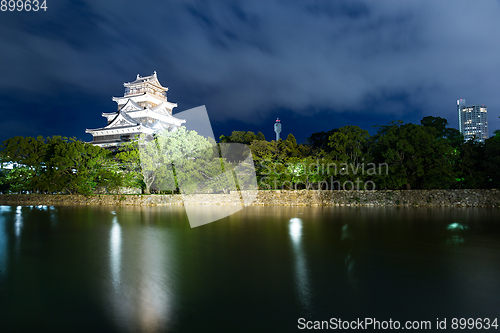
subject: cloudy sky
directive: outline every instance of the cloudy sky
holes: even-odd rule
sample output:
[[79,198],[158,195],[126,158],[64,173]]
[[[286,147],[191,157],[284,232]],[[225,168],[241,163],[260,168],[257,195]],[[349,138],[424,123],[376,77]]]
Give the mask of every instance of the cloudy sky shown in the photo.
[[496,0],[468,1],[399,1],[332,1],[269,0],[235,1],[133,1],[127,0],[85,1],[47,0],[47,12],[0,12],[0,98],[1,104],[0,141],[16,135],[31,136],[65,135],[89,141],[91,137],[84,129],[102,127],[107,123],[100,113],[116,111],[116,105],[110,97],[123,95],[123,82],[133,81],[137,74],[145,76],[157,71],[160,82],[169,88],[168,99],[178,104],[177,112],[205,104],[216,136],[239,130],[262,131],[268,140],[273,137],[273,124],[276,117],[282,118],[284,136],[291,132],[301,142],[313,132],[324,131],[350,124],[375,132],[373,126],[399,119],[415,123],[427,115],[446,117],[452,127],[457,127],[456,100],[464,97],[469,104],[487,104],[491,134],[500,127],[500,3]]

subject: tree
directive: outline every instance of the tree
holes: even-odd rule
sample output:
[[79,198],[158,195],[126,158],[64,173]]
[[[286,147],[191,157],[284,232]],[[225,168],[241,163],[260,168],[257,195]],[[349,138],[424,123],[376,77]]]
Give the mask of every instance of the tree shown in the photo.
[[384,188],[398,189],[403,188],[448,188],[453,182],[454,175],[452,170],[453,162],[453,148],[447,140],[436,138],[435,130],[425,126],[410,124],[404,124],[401,120],[385,126],[381,126],[371,145],[371,152],[378,163],[388,163],[388,175],[382,173],[377,176],[380,185]]
[[448,121],[444,118],[440,117],[426,116],[421,121],[421,125],[426,127],[435,129],[435,136],[438,138],[442,138],[447,139],[454,148],[458,148],[464,142],[464,138],[460,131],[454,128],[447,127]]
[[367,141],[370,137],[368,131],[362,129],[357,126],[348,125],[339,129],[329,137],[329,142],[328,144],[331,148],[331,154],[334,156],[335,160],[343,162],[350,163],[355,165],[361,162],[362,157],[366,149],[366,145]]
[[249,145],[250,144],[254,141],[264,141],[265,139],[264,135],[260,132],[259,131],[257,135],[250,131],[247,132],[243,131],[233,131],[231,135],[229,136],[223,136],[225,135],[220,136],[220,142],[223,143],[240,143]]
[[259,185],[263,188],[274,188],[278,186],[277,184],[281,183],[282,177],[286,169],[285,165],[287,157],[287,153],[285,145],[286,144],[284,140],[276,141],[259,141],[255,140],[249,146],[252,153],[256,172],[259,181]]
[[151,140],[143,134],[139,137],[138,141],[138,145],[139,159],[141,168],[142,180],[145,186],[144,194],[150,194],[152,185],[156,181],[162,162],[158,145],[156,138],[154,138]]
[[2,168],[0,168],[0,193],[4,194],[8,192],[9,191],[11,187],[7,179],[8,175],[8,171]]
[[5,181],[11,186],[11,190],[16,192],[25,191],[35,193],[52,192],[65,190],[71,193],[91,194],[99,186],[104,186],[116,188],[120,185],[120,179],[116,165],[112,160],[109,152],[103,148],[79,141],[73,138],[69,139],[64,137],[56,136],[44,139],[40,136],[35,139],[31,137],[15,137],[4,141],[0,155],[2,162],[12,163],[13,167],[6,175]]
[[54,137],[48,140],[48,144],[50,153],[47,163],[48,179],[50,179],[48,186],[50,190],[65,190],[71,194],[76,192],[87,195],[91,194],[99,187],[109,187],[116,188],[122,184],[120,178],[117,174],[119,169],[113,163],[111,153],[104,148],[80,141],[74,138],[69,138]]
[[295,138],[291,132],[283,143],[286,151],[287,156],[292,157],[299,157],[301,154]]
[[43,174],[45,171],[45,163],[47,147],[43,137],[39,136],[37,138],[16,136],[3,142],[1,148],[0,158],[3,163],[11,163],[15,166],[8,174],[5,179],[12,187],[13,191],[20,191],[24,190],[31,191],[39,191],[43,184]]
[[495,188],[500,188],[500,130],[497,130],[493,133],[496,135],[486,140],[485,139],[484,154],[485,158],[484,165],[486,175],[487,175],[488,182],[487,186]]
[[153,140],[148,141],[145,137],[141,137],[138,146],[143,179],[146,188],[145,192],[149,193],[151,189],[164,190],[172,190],[178,188],[184,193],[192,193],[199,192],[204,193],[222,191],[226,192],[231,189],[236,189],[232,172],[224,173],[224,166],[228,166],[230,172],[229,164],[221,158],[215,142],[199,135],[194,131],[188,131],[183,126],[173,131],[163,131],[158,133]]
[[445,118],[439,117],[430,116],[426,116],[421,120],[421,124],[422,126],[431,127],[435,129],[436,129],[436,136],[439,137],[445,137],[445,132],[447,128],[448,122]]
[[484,144],[475,140],[468,140],[463,144],[462,144],[459,150],[459,157],[456,166],[457,172],[456,176],[459,182],[458,185],[459,188],[481,188],[485,186],[487,178],[484,168],[484,155],[485,153]]
[[318,132],[313,133],[306,141],[313,151],[317,151],[322,150],[326,152],[331,152],[332,148],[329,144],[330,140],[329,139],[334,133],[338,131],[338,129],[333,129],[325,133],[324,131]]
[[122,180],[123,186],[128,187],[139,187],[145,189],[146,187],[143,176],[141,170],[140,156],[138,148],[138,141],[133,141],[123,145],[119,148],[119,152],[115,155],[115,159],[117,160],[120,170],[122,176]]

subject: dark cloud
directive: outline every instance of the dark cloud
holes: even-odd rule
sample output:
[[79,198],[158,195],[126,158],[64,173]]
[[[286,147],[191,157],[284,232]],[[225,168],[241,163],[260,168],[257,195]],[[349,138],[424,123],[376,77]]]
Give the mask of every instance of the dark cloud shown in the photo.
[[[122,82],[133,80],[136,74],[147,75],[156,70],[162,83],[170,87],[169,98],[179,104],[179,111],[205,104],[216,129],[225,130],[267,127],[271,135],[273,118],[279,115],[300,139],[315,130],[326,130],[343,125],[348,121],[366,128],[389,119],[419,120],[423,115],[445,116],[456,127],[455,99],[466,98],[469,103],[483,103],[488,105],[491,130],[498,128],[500,56],[500,20],[500,7],[497,1],[276,1],[241,1],[219,2],[197,1],[112,1],[67,1],[49,2],[47,12],[28,13],[4,12],[0,24],[1,55],[0,96],[4,103],[2,139],[14,135],[32,135],[38,130],[42,136],[67,131],[78,137],[90,139],[83,134],[85,129],[105,125],[99,114],[115,108],[109,97],[123,93]],[[54,120],[48,124],[43,117],[49,117]]]

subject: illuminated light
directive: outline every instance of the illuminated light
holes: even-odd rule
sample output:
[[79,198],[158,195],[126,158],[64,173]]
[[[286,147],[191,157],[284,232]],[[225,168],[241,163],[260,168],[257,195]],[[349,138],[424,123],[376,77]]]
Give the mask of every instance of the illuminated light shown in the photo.
[[296,244],[298,244],[302,235],[302,220],[298,218],[293,218],[290,220],[289,227],[289,233],[291,237],[293,242]]
[[463,230],[467,229],[467,227],[462,225],[458,223],[453,223],[447,226],[448,231],[449,230]]
[[[122,329],[119,331],[144,332],[165,332],[170,320],[175,299],[172,286],[176,280],[169,272],[175,272],[174,263],[170,246],[173,242],[170,236],[153,229],[147,229],[142,232],[139,238],[125,239],[126,232],[118,222],[117,217],[113,217],[109,238],[110,246],[109,264],[111,281],[108,295],[111,305],[113,318]],[[131,239],[135,244],[129,243]]]
[[111,229],[110,242],[110,257],[111,269],[113,284],[116,290],[118,290],[120,283],[121,279],[120,275],[121,271],[121,228],[118,222],[116,216],[113,220],[113,225]]
[[21,232],[22,225],[21,206],[17,206],[15,220],[15,233],[17,237],[19,237]]
[[302,220],[299,218],[292,218],[289,222],[289,234],[294,244],[293,248],[294,258],[294,268],[295,282],[297,290],[297,298],[303,310],[309,313],[312,305],[311,301],[312,295],[310,285],[310,280],[307,265],[307,258],[301,246],[302,226]]

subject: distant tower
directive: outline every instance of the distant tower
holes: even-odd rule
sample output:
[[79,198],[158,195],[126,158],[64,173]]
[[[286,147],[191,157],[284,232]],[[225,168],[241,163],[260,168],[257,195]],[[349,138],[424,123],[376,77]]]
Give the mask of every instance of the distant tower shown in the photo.
[[458,114],[459,126],[460,133],[462,133],[466,141],[474,138],[480,142],[482,142],[489,137],[488,132],[487,107],[483,104],[484,105],[466,105],[465,99],[458,99],[457,102],[457,110]]
[[280,121],[278,117],[274,125],[274,130],[276,134],[276,141],[279,141],[280,137],[280,135],[282,128],[281,122]]

